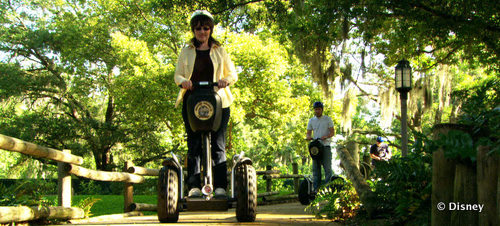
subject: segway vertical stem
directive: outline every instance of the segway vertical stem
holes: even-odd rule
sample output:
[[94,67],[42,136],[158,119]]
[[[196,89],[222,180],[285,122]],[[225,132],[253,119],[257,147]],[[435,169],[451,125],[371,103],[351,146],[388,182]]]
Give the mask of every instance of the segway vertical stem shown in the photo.
[[202,137],[204,144],[204,161],[202,161],[204,164],[205,169],[204,172],[204,185],[202,189],[202,193],[207,197],[207,200],[211,199],[211,195],[213,191],[212,167],[211,149],[211,145],[210,142],[211,138],[210,133],[203,133]]

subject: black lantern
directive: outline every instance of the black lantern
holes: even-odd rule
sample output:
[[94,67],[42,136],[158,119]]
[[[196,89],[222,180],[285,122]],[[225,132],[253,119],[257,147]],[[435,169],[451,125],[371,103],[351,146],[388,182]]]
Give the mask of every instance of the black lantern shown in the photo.
[[412,76],[412,69],[408,60],[402,60],[401,61],[400,60],[395,68],[395,76],[396,90],[400,92],[407,92],[411,90]]

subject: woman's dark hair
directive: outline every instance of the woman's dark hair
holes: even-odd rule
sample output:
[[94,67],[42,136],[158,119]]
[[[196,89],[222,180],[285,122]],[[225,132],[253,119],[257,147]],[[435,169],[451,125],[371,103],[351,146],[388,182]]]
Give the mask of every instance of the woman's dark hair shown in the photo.
[[[211,48],[212,44],[214,44],[220,46],[220,44],[217,40],[212,37],[214,27],[214,23],[212,19],[210,17],[203,15],[200,15],[193,17],[190,22],[191,30],[194,34],[195,28],[199,26],[206,26],[210,27],[210,36],[208,42],[208,44]],[[195,47],[199,47],[201,44],[196,38],[196,37],[191,38],[191,42]]]

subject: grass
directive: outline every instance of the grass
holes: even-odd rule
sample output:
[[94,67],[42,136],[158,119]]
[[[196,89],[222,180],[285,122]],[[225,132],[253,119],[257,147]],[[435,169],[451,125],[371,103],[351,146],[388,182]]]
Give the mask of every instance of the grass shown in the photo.
[[[83,208],[78,204],[83,200],[90,198],[97,199],[98,201],[94,203],[90,210],[90,217],[94,217],[104,215],[124,213],[124,195],[76,195],[72,197],[72,206]],[[157,195],[134,195],[134,202],[139,203],[157,204]],[[57,196],[48,196],[47,199],[51,200],[55,200],[55,203],[57,203]],[[152,215],[156,214],[156,212],[142,212],[146,215]]]

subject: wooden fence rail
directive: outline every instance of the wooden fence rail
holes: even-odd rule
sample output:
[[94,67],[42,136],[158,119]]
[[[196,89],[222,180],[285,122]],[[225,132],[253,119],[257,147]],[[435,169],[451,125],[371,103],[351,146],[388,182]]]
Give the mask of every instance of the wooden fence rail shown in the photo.
[[14,222],[19,222],[30,221],[40,219],[77,219],[84,218],[84,212],[81,208],[61,207],[32,207],[21,206],[17,207],[0,207],[0,223],[2,224]]
[[[35,157],[53,160],[58,162],[58,207],[28,207],[24,206],[14,207],[0,207],[0,223],[7,223],[28,221],[40,219],[78,219],[84,217],[84,211],[79,208],[75,208],[71,207],[71,174],[89,179],[102,181],[125,182],[126,187],[134,183],[144,183],[144,177],[140,175],[123,172],[110,172],[87,169],[79,166],[84,162],[82,157],[70,154],[70,150],[65,150],[61,151],[54,149],[45,147],[0,134],[0,149],[17,152]],[[152,171],[146,171],[149,173]]]
[[[133,203],[133,184],[142,183],[145,181],[144,176],[159,176],[159,169],[150,169],[133,165],[131,161],[127,161],[123,170],[125,172],[112,172],[93,170],[84,168],[78,165],[83,164],[83,157],[72,155],[70,150],[65,150],[61,151],[54,149],[45,147],[0,134],[0,149],[17,152],[35,157],[53,160],[58,162],[58,207],[0,207],[0,223],[20,222],[41,219],[79,219],[84,217],[84,210],[71,207],[71,174],[81,177],[99,181],[124,182],[124,212],[138,211],[155,211],[157,206],[154,204]],[[264,202],[270,202],[274,200],[282,201],[283,198],[279,198],[269,197],[280,193],[271,191],[272,185],[272,179],[280,179],[293,178],[294,182],[295,194],[285,197],[285,199],[296,199],[298,191],[299,181],[304,175],[298,175],[298,165],[293,163],[293,175],[280,175],[280,170],[272,170],[272,166],[267,166],[265,171],[257,171],[257,175],[262,175],[266,182],[266,192],[258,194],[258,197],[262,197]]]
[[136,166],[132,166],[127,169],[128,173],[137,174],[137,175],[152,176],[158,176],[159,174],[159,170],[157,169],[152,169]]
[[66,171],[74,175],[94,180],[103,181],[118,182],[137,183],[141,183],[145,182],[144,177],[137,175],[128,173],[118,172],[110,172],[93,170],[74,165],[66,165]]
[[41,158],[44,158],[61,162],[79,165],[83,164],[83,158],[79,156],[72,155],[68,153],[65,153],[61,151],[45,147],[40,146],[32,143],[27,142],[11,137],[0,134],[0,149],[2,149],[16,152]]

